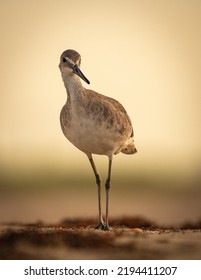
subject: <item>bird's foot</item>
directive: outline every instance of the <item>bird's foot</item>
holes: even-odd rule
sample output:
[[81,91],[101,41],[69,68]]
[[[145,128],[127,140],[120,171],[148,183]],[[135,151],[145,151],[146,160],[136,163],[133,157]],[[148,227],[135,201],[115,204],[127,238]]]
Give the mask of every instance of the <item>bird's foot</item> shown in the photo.
[[107,225],[101,222],[101,223],[98,224],[95,229],[106,231],[110,231],[112,229],[108,226],[110,225]]
[[105,224],[104,227],[104,229],[102,230],[107,231],[111,231],[111,229],[108,224]]
[[100,230],[104,230],[105,226],[106,225],[102,222],[99,222],[97,226],[94,228]]

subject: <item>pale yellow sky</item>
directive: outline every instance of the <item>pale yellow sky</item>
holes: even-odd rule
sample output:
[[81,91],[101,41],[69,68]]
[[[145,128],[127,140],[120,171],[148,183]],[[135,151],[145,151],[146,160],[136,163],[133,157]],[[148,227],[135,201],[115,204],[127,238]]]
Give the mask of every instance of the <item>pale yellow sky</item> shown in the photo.
[[0,117],[1,133],[0,142],[1,164],[2,168],[12,169],[40,164],[55,164],[68,165],[74,160],[87,165],[85,157],[68,142],[63,136],[60,128],[59,119],[60,110],[67,98],[58,67],[60,54],[66,49],[71,48],[77,50],[82,56],[82,62],[81,69],[90,81],[90,85],[83,85],[119,100],[124,106],[129,114],[133,123],[138,154],[134,157],[118,156],[117,165],[122,167],[126,165],[142,171],[151,167],[157,172],[158,168],[193,177],[200,173],[201,153],[200,128],[201,112],[200,108],[201,100],[201,52],[201,0],[166,0],[96,1],[88,0],[84,1],[52,0],[24,0],[14,1],[8,0],[1,1],[0,18],[1,40],[0,86],[1,90]]

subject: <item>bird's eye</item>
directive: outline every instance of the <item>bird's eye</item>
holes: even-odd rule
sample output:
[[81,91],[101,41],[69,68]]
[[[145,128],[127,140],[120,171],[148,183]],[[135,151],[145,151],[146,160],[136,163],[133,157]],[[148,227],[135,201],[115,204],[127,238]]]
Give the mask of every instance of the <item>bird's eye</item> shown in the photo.
[[66,62],[68,61],[64,58],[62,59],[65,64]]

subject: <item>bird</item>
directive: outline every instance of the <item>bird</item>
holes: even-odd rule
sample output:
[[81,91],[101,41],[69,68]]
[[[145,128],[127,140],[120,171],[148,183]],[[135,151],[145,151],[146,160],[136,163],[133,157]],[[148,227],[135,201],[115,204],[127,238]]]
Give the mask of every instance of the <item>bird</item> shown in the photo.
[[[61,128],[65,137],[77,148],[84,153],[85,153],[88,158],[95,177],[98,193],[98,223],[95,229],[104,230],[110,230],[109,221],[109,192],[111,184],[111,173],[113,156],[119,153],[129,154],[133,154],[137,152],[134,142],[134,134],[132,124],[130,118],[121,103],[114,99],[105,95],[96,92],[90,89],[86,89],[82,84],[80,78],[89,85],[89,81],[80,69],[81,61],[81,55],[76,51],[72,49],[68,49],[61,53],[59,67],[67,94],[67,100],[60,113],[60,120]],[[101,205],[101,179],[93,159],[93,154],[100,155],[104,155],[108,157],[108,169],[107,178],[105,182],[106,202],[105,222],[103,219]]]

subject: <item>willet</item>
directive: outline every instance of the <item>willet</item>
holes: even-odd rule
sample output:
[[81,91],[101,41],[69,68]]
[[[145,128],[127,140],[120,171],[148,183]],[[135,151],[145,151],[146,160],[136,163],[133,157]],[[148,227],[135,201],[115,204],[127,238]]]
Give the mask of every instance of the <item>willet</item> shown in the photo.
[[[60,62],[59,66],[64,84],[67,92],[67,101],[61,110],[60,121],[62,130],[66,138],[76,147],[87,155],[93,170],[98,188],[98,222],[97,229],[109,230],[108,215],[109,193],[111,177],[111,172],[113,155],[117,154],[121,152],[125,154],[133,154],[137,151],[134,144],[132,123],[124,107],[116,100],[83,87],[79,78],[83,79],[87,84],[91,83],[89,81],[80,70],[81,58],[80,54],[74,50],[69,49],[63,52],[60,58]],[[106,207],[105,224],[103,220],[101,209],[101,180],[91,154],[107,155],[109,160],[108,175],[105,183],[106,197]]]

